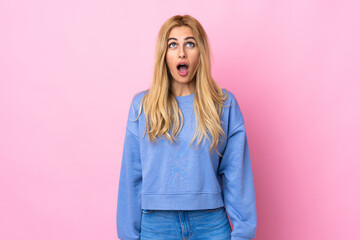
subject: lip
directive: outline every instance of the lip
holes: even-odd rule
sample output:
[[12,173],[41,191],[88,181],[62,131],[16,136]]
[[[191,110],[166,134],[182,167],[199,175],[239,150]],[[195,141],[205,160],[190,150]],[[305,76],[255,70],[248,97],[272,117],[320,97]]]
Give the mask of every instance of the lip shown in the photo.
[[189,64],[187,62],[181,61],[177,63],[176,68],[181,64],[183,64],[187,66],[189,69]]
[[[183,61],[179,62],[176,66],[177,70],[179,75],[183,77],[187,75],[189,70],[189,64]],[[186,72],[183,73],[178,70],[178,66],[181,64],[183,64],[187,66],[188,67],[186,71]]]

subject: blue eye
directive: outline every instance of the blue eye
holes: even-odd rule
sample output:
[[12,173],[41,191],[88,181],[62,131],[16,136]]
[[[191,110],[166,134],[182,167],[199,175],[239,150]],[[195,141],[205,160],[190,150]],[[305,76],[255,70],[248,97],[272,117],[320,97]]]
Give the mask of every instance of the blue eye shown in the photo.
[[[192,42],[187,42],[187,45],[190,44],[190,47],[194,47],[196,45]],[[177,43],[173,42],[169,44],[168,47],[172,48],[173,43],[174,44],[177,45],[175,44]],[[175,47],[175,46],[174,45],[174,47]]]

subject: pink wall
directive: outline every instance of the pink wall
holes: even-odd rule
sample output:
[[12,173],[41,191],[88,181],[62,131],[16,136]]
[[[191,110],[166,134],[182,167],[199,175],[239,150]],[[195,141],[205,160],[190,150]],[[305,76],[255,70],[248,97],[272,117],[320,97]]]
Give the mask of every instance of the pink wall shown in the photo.
[[213,58],[213,76],[221,86],[229,89],[236,95],[245,117],[255,181],[258,215],[257,240],[324,240],[357,239],[360,234],[359,151],[360,93],[360,60],[359,1],[226,1],[144,1],[141,5],[135,1],[44,1],[14,1],[0,2],[0,239],[74,240],[116,239],[116,199],[128,107],[134,94],[150,86],[156,35],[162,23],[171,16],[177,14],[191,14],[201,22],[209,35]]

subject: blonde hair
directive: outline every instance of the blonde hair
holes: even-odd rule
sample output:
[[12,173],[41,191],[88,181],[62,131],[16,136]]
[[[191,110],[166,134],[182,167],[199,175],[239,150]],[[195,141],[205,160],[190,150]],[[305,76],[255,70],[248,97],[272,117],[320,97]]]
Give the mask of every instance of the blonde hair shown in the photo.
[[[189,27],[192,31],[200,51],[199,62],[194,74],[195,76],[195,90],[194,107],[197,125],[195,133],[191,141],[190,146],[197,136],[199,138],[196,146],[201,142],[204,136],[209,140],[208,131],[213,139],[209,152],[213,147],[217,153],[222,156],[217,150],[220,136],[225,136],[224,132],[221,126],[221,114],[224,102],[228,96],[227,89],[224,94],[221,88],[212,78],[211,73],[210,50],[207,35],[202,26],[196,19],[188,15],[176,15],[166,20],[162,26],[158,34],[155,55],[153,78],[151,86],[141,101],[138,115],[136,119],[138,119],[143,108],[146,119],[146,129],[144,134],[147,133],[149,141],[153,141],[164,135],[167,139],[173,143],[173,140],[178,141],[177,137],[183,125],[183,115],[178,106],[176,98],[172,93],[171,86],[171,75],[165,60],[167,49],[167,43],[170,32],[174,27],[183,26]],[[171,131],[171,136],[168,132]]]

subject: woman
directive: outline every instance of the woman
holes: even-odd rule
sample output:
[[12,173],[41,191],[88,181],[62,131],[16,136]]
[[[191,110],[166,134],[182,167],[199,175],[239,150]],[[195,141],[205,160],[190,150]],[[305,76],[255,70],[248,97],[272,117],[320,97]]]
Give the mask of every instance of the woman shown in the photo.
[[[200,23],[189,15],[176,15],[165,22],[159,32],[156,50],[153,80],[150,88],[135,95],[129,109],[119,183],[117,213],[117,230],[119,239],[129,240],[133,239],[170,240],[174,239],[249,240],[255,237],[257,223],[254,184],[248,146],[243,117],[236,99],[231,92],[221,88],[211,77],[210,64],[210,52],[206,33]],[[228,215],[233,225],[233,231],[229,222]],[[192,145],[197,138],[197,145]]]

